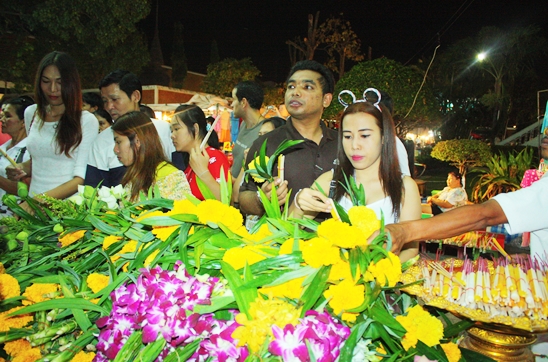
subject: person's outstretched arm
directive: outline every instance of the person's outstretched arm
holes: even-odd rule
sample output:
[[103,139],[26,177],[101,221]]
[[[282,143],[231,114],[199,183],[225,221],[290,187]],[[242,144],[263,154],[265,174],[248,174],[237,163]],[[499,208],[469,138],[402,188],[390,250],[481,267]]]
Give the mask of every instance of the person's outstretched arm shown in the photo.
[[494,200],[491,200],[481,204],[469,205],[460,207],[428,219],[409,221],[403,222],[396,224],[387,225],[386,230],[390,233],[393,242],[392,251],[397,252],[401,251],[402,246],[410,242],[437,239],[443,239],[459,235],[469,231],[483,229],[488,226],[506,223],[508,222],[506,215],[498,202]]

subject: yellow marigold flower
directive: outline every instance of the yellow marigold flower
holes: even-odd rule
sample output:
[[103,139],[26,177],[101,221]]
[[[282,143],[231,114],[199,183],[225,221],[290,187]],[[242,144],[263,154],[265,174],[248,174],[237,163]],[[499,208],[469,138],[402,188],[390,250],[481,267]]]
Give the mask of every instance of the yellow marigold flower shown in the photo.
[[232,337],[238,341],[236,345],[241,346],[247,345],[253,353],[258,351],[263,344],[267,336],[272,336],[272,326],[275,325],[283,329],[288,324],[296,325],[301,311],[290,304],[278,299],[272,300],[273,299],[263,300],[260,296],[253,302],[251,302],[249,312],[251,317],[250,321],[244,313],[239,313],[236,317],[236,321],[241,325],[232,333]]
[[376,279],[377,283],[382,286],[386,286],[391,287],[395,286],[400,279],[402,273],[401,266],[401,262],[398,256],[388,251],[388,258],[382,258],[378,263],[371,262],[369,266],[367,271]]
[[63,237],[59,237],[58,240],[62,247],[65,247],[74,243],[82,238],[86,232],[86,230],[79,230],[69,233],[65,234]]
[[461,351],[458,346],[458,345],[452,342],[447,343],[441,344],[441,346],[447,357],[449,361],[450,362],[458,362],[461,358]]
[[341,248],[349,249],[357,246],[366,244],[366,240],[364,240],[362,232],[359,229],[341,221],[334,219],[327,219],[318,226],[317,230],[318,236],[322,237],[328,240],[333,244]]
[[20,315],[11,317],[8,317],[8,315],[24,307],[17,307],[12,309],[5,312],[0,313],[0,332],[4,332],[9,331],[10,328],[23,328],[29,323],[33,321],[33,316],[29,314]]
[[0,274],[1,274],[5,273],[5,269],[3,265],[4,264],[0,262]]
[[317,237],[303,242],[300,247],[304,261],[309,265],[315,268],[319,268],[323,265],[330,265],[339,262],[340,258],[340,249],[332,245],[330,241],[326,239]]
[[419,305],[416,305],[408,310],[407,316],[397,316],[396,320],[405,328],[407,332],[402,340],[403,347],[407,350],[410,348],[415,347],[418,339],[430,347],[432,347],[440,343],[440,340],[443,336],[443,326],[441,321],[431,315]]
[[0,362],[6,362],[6,360],[4,358],[0,357]]
[[351,280],[344,280],[336,285],[332,285],[323,293],[325,298],[329,300],[328,304],[330,305],[333,310],[335,315],[339,315],[346,310],[358,307],[364,302],[365,294],[365,288],[363,284],[357,285]]
[[159,239],[163,241],[166,241],[172,233],[179,229],[180,225],[175,225],[177,226],[154,226],[152,229],[152,233]]
[[92,361],[95,357],[95,353],[93,352],[88,352],[80,351],[75,355],[71,361],[72,362],[92,362]]
[[34,362],[41,358],[42,356],[39,348],[32,348],[30,349],[22,352],[12,359],[12,362]]
[[174,203],[173,209],[166,214],[170,215],[187,214],[191,214],[195,215],[197,211],[196,212],[197,208],[190,200],[186,199],[182,200],[175,200]]
[[243,247],[235,247],[230,249],[226,251],[222,259],[225,262],[229,264],[236,270],[243,268],[246,264],[251,265],[263,260],[266,259],[265,253],[261,252],[258,247],[247,245]]
[[351,224],[359,229],[363,233],[364,241],[364,245],[368,245],[368,238],[376,231],[380,229],[381,223],[377,218],[375,212],[371,208],[364,206],[355,206],[349,209],[348,214]]
[[272,298],[274,297],[295,299],[300,298],[303,291],[303,283],[306,277],[299,277],[301,278],[296,278],[284,283],[275,286],[269,287],[263,287],[259,289],[259,292]]
[[[280,246],[279,251],[279,255],[287,254],[291,254],[293,252],[294,242],[294,238],[289,238]],[[297,250],[301,250],[302,244],[303,246],[303,241],[299,239]]]
[[159,254],[160,250],[158,250],[158,249],[154,251],[145,259],[144,264],[145,267],[149,267],[152,262],[157,255]]
[[346,322],[351,323],[355,322],[359,313],[353,313],[343,312],[341,316],[341,319]]
[[30,342],[24,339],[20,339],[9,342],[4,343],[4,351],[9,355],[13,357],[23,352],[24,351],[31,349],[31,345]]
[[253,241],[258,241],[260,240],[256,240],[248,231],[244,225],[239,226],[234,228],[231,228],[231,231],[243,238],[244,240]]
[[0,301],[10,298],[20,296],[20,287],[18,282],[16,278],[9,274],[0,274]]
[[108,276],[97,273],[93,273],[87,276],[86,280],[87,284],[89,287],[93,292],[93,293],[97,293],[103,289],[108,286],[110,278]]
[[[340,258],[338,262],[332,265],[328,279],[329,282],[333,282],[337,283],[342,280],[352,280],[352,276],[350,266],[348,262],[341,259]],[[359,278],[360,274],[359,264],[356,269],[356,274],[354,280],[355,282]]]
[[[255,164],[256,162],[259,166],[260,165],[260,161],[259,163],[260,157],[258,156],[248,164],[248,169],[256,170]],[[266,179],[262,177],[257,174],[251,174],[252,178],[257,182],[260,183],[266,181]],[[267,156],[265,156],[265,163],[268,163],[269,159],[269,157]]]
[[111,235],[106,237],[103,240],[103,244],[102,246],[103,250],[107,250],[111,245],[121,240],[122,238],[118,236]]
[[413,322],[413,321],[408,318],[404,316],[396,316],[396,320],[401,324],[403,328],[407,331],[404,337],[401,341],[402,345],[406,351],[410,348],[415,347],[418,341],[417,334],[417,326]]
[[269,228],[267,223],[264,223],[254,234],[250,234],[250,239],[256,241],[260,241],[272,235],[272,233]]
[[29,305],[51,299],[51,295],[59,290],[59,285],[51,283],[45,283],[43,284],[32,284],[31,286],[27,287],[25,291],[22,295],[27,298],[24,300],[22,302],[23,305]]
[[211,223],[215,225],[221,223],[233,232],[243,226],[243,218],[239,210],[233,207],[224,204],[217,200],[208,199],[208,200],[203,201],[196,207],[196,213],[200,223],[205,224]]
[[135,240],[131,240],[126,243],[118,253],[111,257],[111,260],[114,262],[120,259],[120,256],[124,254],[134,253],[137,249],[138,242]]
[[376,352],[380,354],[387,355],[387,353],[383,346],[382,347],[382,343],[380,346],[376,348]]

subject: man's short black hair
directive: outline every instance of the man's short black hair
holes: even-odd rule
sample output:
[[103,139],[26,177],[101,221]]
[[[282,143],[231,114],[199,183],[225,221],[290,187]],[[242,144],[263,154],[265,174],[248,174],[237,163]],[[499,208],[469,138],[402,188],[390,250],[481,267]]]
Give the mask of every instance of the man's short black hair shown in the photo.
[[101,97],[98,93],[94,92],[84,92],[83,94],[82,92],[83,102],[88,104],[92,107],[97,107],[97,109],[103,109],[104,105],[103,101]]
[[313,71],[318,73],[321,75],[319,80],[322,87],[322,91],[324,95],[328,93],[333,94],[334,90],[335,82],[334,77],[332,73],[327,67],[320,63],[316,61],[312,60],[303,60],[298,62],[292,67],[286,80],[286,84],[293,74],[298,71],[307,70]]
[[152,119],[156,118],[155,115],[154,110],[150,107],[146,105],[140,105],[140,112],[145,113],[148,117]]
[[139,105],[142,97],[142,85],[139,79],[135,74],[130,72],[126,70],[117,69],[106,76],[100,81],[99,85],[99,89],[110,86],[112,84],[118,84],[119,88],[130,98],[134,91],[139,91],[140,94]]
[[256,81],[243,81],[239,83],[235,86],[237,99],[240,101],[244,98],[246,98],[251,108],[258,110],[260,109],[263,103],[264,99],[264,92],[260,85]]

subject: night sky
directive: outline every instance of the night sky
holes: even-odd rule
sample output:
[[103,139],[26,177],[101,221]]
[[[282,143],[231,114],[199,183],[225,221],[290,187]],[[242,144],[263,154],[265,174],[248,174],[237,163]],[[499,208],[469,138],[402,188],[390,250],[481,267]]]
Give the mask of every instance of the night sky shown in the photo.
[[[421,57],[430,59],[440,33],[441,46],[440,51],[454,42],[465,37],[475,35],[484,26],[508,27],[535,24],[543,27],[542,35],[548,38],[548,12],[544,11],[546,0],[509,1],[505,0],[390,0],[386,1],[354,0],[333,1],[319,0],[314,1],[258,0],[221,1],[203,0],[191,1],[177,0],[159,0],[159,31],[165,63],[169,65],[172,49],[172,31],[174,22],[179,21],[184,25],[185,50],[188,60],[189,70],[204,73],[210,58],[211,42],[216,39],[221,59],[230,57],[238,59],[249,57],[261,71],[263,80],[284,81],[290,66],[288,47],[284,42],[297,36],[306,37],[307,25],[307,15],[320,11],[320,24],[330,16],[343,13],[362,42],[362,52],[367,55],[368,47],[372,47],[372,57],[377,58],[382,56],[412,65]],[[140,24],[151,40],[157,3],[153,1],[152,10],[149,17]],[[317,51],[317,57],[320,61],[325,52]]]

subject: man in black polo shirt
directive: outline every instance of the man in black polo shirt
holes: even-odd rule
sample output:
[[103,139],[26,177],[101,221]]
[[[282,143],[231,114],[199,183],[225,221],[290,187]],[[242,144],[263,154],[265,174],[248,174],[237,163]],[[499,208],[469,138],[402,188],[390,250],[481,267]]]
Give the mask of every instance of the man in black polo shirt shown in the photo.
[[[259,151],[265,139],[267,139],[267,155],[271,155],[282,142],[287,139],[304,141],[286,152],[285,163],[285,180],[276,179],[274,183],[277,187],[277,194],[280,205],[284,204],[288,190],[292,190],[289,202],[291,203],[296,192],[303,188],[311,186],[317,177],[333,168],[337,155],[337,132],[326,127],[321,121],[323,110],[331,104],[334,90],[334,79],[332,73],[324,66],[316,61],[306,60],[295,64],[290,71],[285,96],[285,106],[291,116],[286,124],[257,139],[253,144],[247,156],[246,165],[251,162]],[[239,201],[241,210],[246,214],[263,215],[265,211],[257,194],[258,186],[251,177],[241,185]],[[260,187],[270,199],[273,184],[265,182]]]

